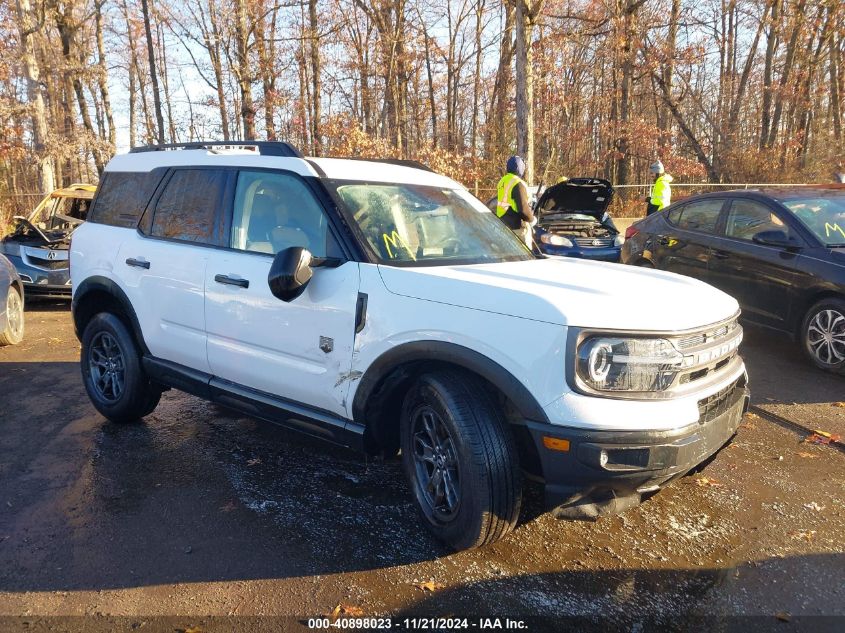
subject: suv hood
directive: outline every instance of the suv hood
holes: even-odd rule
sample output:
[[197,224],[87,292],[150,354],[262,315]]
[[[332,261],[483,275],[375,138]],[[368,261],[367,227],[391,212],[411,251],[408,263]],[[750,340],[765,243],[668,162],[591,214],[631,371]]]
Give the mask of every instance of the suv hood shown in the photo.
[[610,205],[614,195],[613,187],[609,181],[596,178],[573,178],[554,185],[546,189],[539,198],[536,208],[541,220],[547,215],[560,213],[585,215],[601,221]]
[[387,290],[397,295],[560,325],[622,330],[665,331],[686,330],[711,324],[730,317],[738,311],[738,304],[732,297],[702,282],[672,273],[616,264],[607,264],[571,258],[549,258],[517,262],[455,266],[405,267],[378,266]]

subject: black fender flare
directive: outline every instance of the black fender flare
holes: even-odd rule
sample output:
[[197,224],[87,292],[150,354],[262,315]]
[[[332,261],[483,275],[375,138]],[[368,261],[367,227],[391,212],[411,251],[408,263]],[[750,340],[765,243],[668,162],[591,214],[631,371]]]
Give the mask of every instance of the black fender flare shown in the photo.
[[84,280],[74,292],[71,305],[75,331],[77,336],[80,340],[83,333],[80,322],[79,306],[83,304],[86,296],[92,292],[103,292],[109,295],[119,303],[124,313],[127,317],[138,345],[144,355],[149,355],[149,350],[144,340],[140,324],[131,302],[121,287],[115,281],[103,276],[92,276]]
[[377,358],[365,372],[355,393],[352,406],[353,421],[365,426],[366,409],[370,397],[385,377],[397,368],[407,363],[432,362],[448,363],[473,372],[485,379],[505,394],[514,404],[523,418],[540,423],[549,423],[548,417],[542,407],[528,389],[511,373],[493,360],[474,350],[457,344],[440,341],[416,341],[402,344],[386,352]]

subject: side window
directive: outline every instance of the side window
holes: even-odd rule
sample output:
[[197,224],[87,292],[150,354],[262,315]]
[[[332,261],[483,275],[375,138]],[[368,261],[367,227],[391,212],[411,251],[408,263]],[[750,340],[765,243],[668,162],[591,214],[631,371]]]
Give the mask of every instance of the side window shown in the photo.
[[150,231],[151,236],[209,244],[219,244],[222,227],[218,219],[223,215],[219,213],[227,174],[224,170],[210,169],[186,169],[175,171],[167,183],[156,204]]
[[296,246],[308,249],[315,257],[338,256],[338,249],[328,229],[328,220],[322,207],[303,181],[295,176],[280,172],[240,171],[235,196],[230,244],[232,248],[260,253],[275,254],[287,248]]
[[779,230],[788,233],[788,228],[783,221],[766,206],[756,201],[737,199],[732,201],[727,217],[725,231],[726,236],[751,241],[754,235],[762,231]]
[[672,224],[677,225],[680,219],[681,213],[684,207],[682,206],[677,206],[670,209],[667,215],[668,217],[668,221]]
[[86,220],[92,222],[127,228],[133,228],[137,226],[139,220],[155,190],[160,180],[161,173],[155,172],[106,172],[101,179],[91,210]]
[[720,199],[708,199],[686,204],[681,211],[680,217],[676,223],[679,228],[709,233],[715,233],[717,223],[724,201]]

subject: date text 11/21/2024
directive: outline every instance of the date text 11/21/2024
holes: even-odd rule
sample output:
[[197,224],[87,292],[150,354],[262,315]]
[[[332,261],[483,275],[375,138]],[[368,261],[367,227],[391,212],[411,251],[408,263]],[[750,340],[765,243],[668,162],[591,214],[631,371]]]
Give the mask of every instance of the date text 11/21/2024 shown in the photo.
[[388,617],[360,617],[331,619],[327,618],[308,618],[307,625],[309,629],[318,630],[344,629],[349,630],[388,630],[392,629],[405,630],[528,630],[528,625],[524,620],[507,618],[487,617],[473,619],[465,618],[424,617],[395,619]]

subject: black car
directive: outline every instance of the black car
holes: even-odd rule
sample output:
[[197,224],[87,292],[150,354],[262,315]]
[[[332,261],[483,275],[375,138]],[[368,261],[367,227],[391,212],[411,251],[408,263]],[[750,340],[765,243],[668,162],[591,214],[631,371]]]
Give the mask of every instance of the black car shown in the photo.
[[14,267],[7,258],[0,254],[0,346],[19,343],[23,339],[24,330],[23,285],[19,276]]
[[622,263],[658,268],[698,278],[734,296],[741,305],[744,319],[750,323],[781,331],[798,340],[811,361],[822,369],[845,373],[845,187],[833,185],[769,190],[743,190],[705,194],[687,198],[634,224],[627,230],[622,251]]

